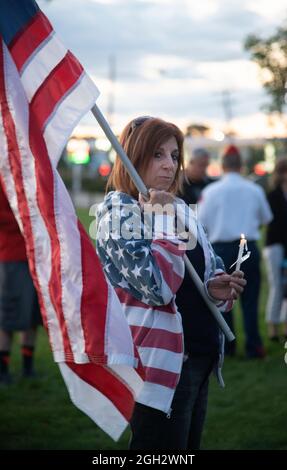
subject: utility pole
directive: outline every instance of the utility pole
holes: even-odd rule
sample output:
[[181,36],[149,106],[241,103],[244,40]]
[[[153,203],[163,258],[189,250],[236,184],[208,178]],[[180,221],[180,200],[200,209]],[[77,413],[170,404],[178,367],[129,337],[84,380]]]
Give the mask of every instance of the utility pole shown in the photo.
[[224,112],[226,124],[226,134],[229,134],[231,130],[231,122],[233,118],[232,100],[231,96],[231,92],[228,90],[223,90],[222,93],[222,104]]
[[110,125],[112,128],[113,123],[115,108],[115,93],[116,71],[116,58],[115,54],[110,54],[109,59],[109,68],[108,77],[109,75],[110,88],[108,96],[107,111],[107,118]]

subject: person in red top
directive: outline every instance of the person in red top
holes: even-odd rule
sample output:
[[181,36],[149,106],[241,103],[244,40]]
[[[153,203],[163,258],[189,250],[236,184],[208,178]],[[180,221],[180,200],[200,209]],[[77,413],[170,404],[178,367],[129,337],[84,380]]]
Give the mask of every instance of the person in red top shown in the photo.
[[11,376],[9,370],[10,354],[13,335],[13,331],[21,331],[21,347],[23,366],[23,377],[31,377],[35,375],[33,365],[33,358],[37,327],[41,322],[41,317],[36,290],[35,290],[29,270],[24,240],[16,220],[9,204],[1,183],[0,181],[0,382],[5,383],[11,383]]

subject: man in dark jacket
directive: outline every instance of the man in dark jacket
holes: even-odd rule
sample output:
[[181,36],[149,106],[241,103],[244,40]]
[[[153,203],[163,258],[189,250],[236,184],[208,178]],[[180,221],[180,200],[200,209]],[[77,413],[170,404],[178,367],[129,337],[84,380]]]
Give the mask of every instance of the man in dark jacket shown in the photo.
[[207,176],[206,172],[209,164],[210,157],[208,151],[202,148],[198,148],[194,150],[186,168],[185,172],[182,176],[182,188],[179,195],[187,204],[196,204],[200,197],[202,190],[209,184],[215,181],[215,180]]

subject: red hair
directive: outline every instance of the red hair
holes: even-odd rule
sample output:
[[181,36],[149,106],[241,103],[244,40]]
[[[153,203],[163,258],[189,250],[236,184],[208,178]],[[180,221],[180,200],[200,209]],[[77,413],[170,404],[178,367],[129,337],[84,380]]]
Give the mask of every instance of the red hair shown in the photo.
[[[179,174],[181,169],[183,169],[183,135],[179,128],[173,124],[157,118],[147,117],[141,117],[133,120],[125,127],[120,137],[120,142],[127,155],[135,168],[140,174],[145,171],[158,148],[167,140],[172,137],[176,139],[179,151],[178,166],[176,172],[174,181],[170,189],[170,191],[175,193],[178,189],[179,183]],[[112,188],[126,193],[136,198],[138,197],[138,191],[123,164],[119,156],[117,154],[114,166],[107,183],[107,188]]]

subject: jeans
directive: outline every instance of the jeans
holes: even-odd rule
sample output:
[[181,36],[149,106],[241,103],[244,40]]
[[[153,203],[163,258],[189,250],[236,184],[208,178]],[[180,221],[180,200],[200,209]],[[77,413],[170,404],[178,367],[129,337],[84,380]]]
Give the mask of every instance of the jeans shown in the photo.
[[157,450],[161,449],[196,450],[200,448],[201,437],[207,408],[209,376],[212,370],[216,360],[216,356],[213,357],[207,356],[205,357],[188,357],[183,365],[179,382],[177,386],[171,406],[172,411],[169,416],[163,412],[136,402],[136,404],[130,424],[131,424],[132,435],[130,445],[130,449],[142,450],[141,449]]

